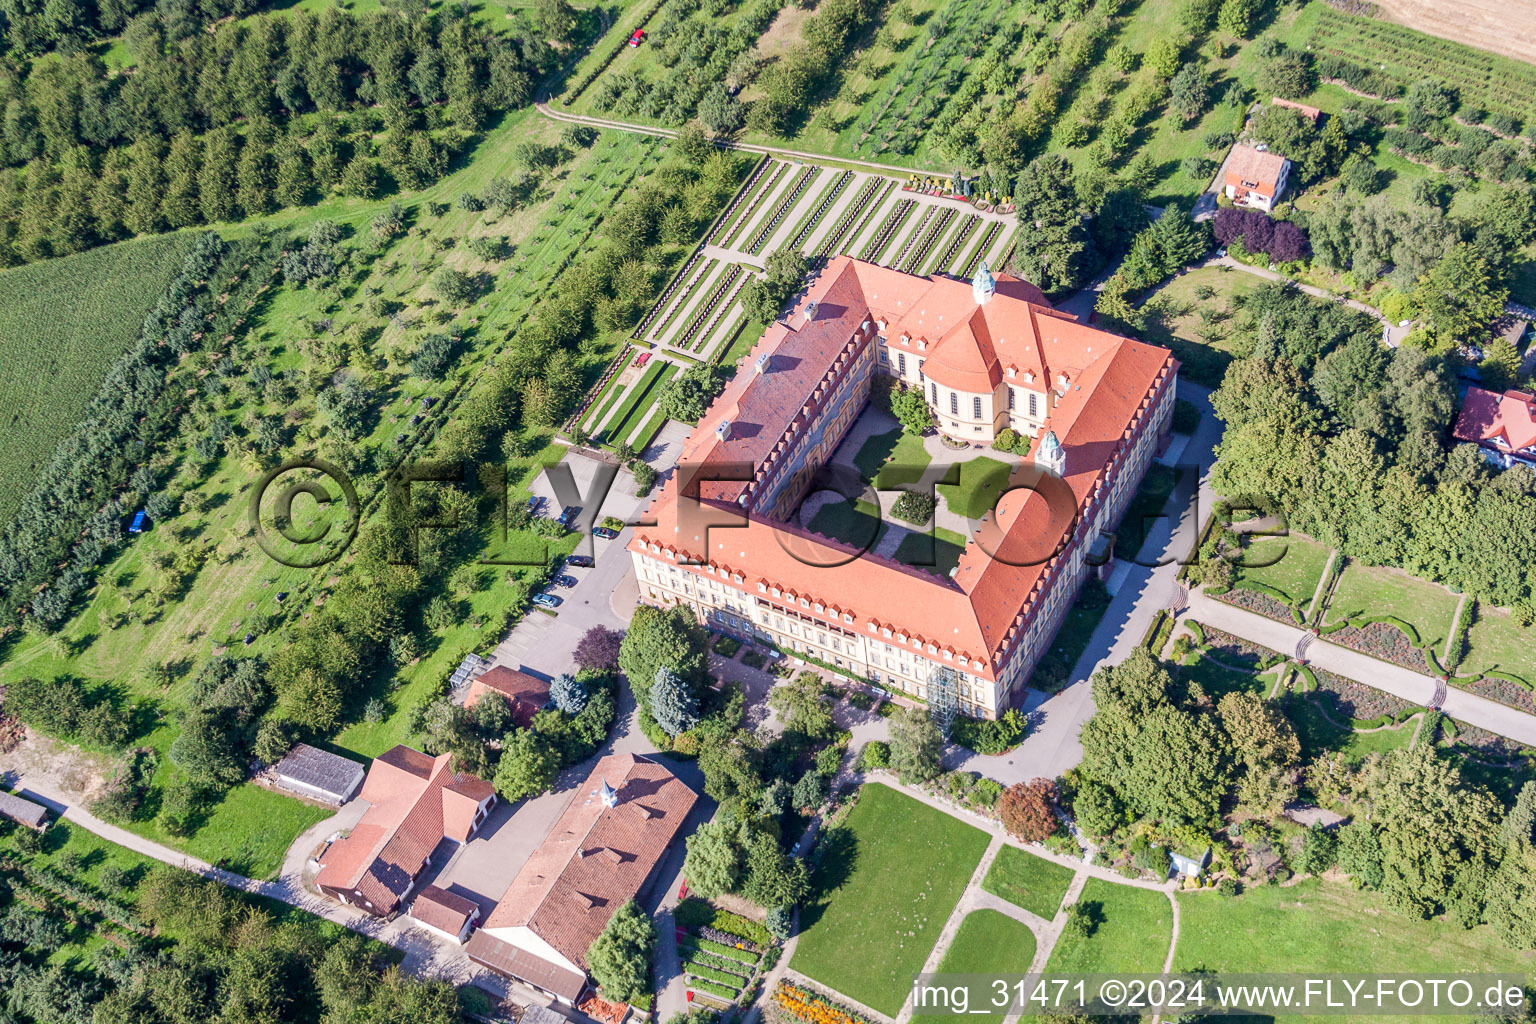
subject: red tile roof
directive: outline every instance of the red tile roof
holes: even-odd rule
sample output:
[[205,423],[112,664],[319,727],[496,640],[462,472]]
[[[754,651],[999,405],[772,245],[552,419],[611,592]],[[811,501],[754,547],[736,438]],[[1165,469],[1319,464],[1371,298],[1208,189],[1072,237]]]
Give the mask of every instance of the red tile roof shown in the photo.
[[1469,387],[1452,434],[1459,440],[1481,444],[1499,440],[1512,452],[1532,449],[1526,454],[1536,454],[1536,397],[1530,393],[1514,390],[1499,393],[1475,387]]
[[[990,678],[1050,571],[1050,562],[1079,528],[1078,511],[1105,485],[1108,466],[1177,371],[1170,351],[1089,327],[1050,307],[1032,285],[999,275],[996,296],[978,308],[967,283],[918,277],[840,257],[830,263],[789,318],[792,326],[807,303],[816,302],[815,329],[772,326],[738,375],[685,444],[678,474],[662,488],[629,548],[696,564],[749,594],[797,606],[799,612],[860,633],[889,629],[909,643],[966,660],[967,670]],[[799,410],[805,399],[784,387],[765,416],[753,404],[756,382],[775,375],[751,373],[752,359],[767,353],[777,364],[788,347],[801,367],[813,350],[824,360],[794,377],[799,387],[814,386],[828,365],[825,359],[869,316],[882,316],[855,296],[856,284],[885,310],[887,341],[899,347],[903,328],[915,352],[920,330],[942,331],[928,351],[953,346],[956,372],[991,364],[1000,349],[1007,357],[996,361],[1057,390],[1059,398],[1047,422],[1066,451],[1065,485],[1041,483],[1042,493],[1012,491],[1000,502],[997,520],[984,519],[965,549],[954,578],[944,578],[811,533],[733,504],[747,485],[700,487],[685,501],[690,457],[700,463],[704,477],[716,452],[730,445],[733,459],[762,460],[763,444],[756,434],[737,444],[720,445],[712,427],[726,405],[737,421],[761,426],[775,444],[785,409]],[[1014,466],[1010,488],[1040,478],[1032,462]],[[976,358],[961,355],[964,344],[981,344],[979,330],[1000,340]],[[829,303],[837,308],[834,326],[821,330]],[[1052,489],[1064,500],[1052,501],[1044,495]]]
[[493,795],[492,786],[470,774],[453,771],[451,753],[433,758],[401,744],[373,761],[359,797],[370,805],[349,835],[330,844],[321,856],[317,885],[348,893],[353,902],[366,901],[375,915],[393,913],[436,846],[445,838],[466,842],[473,830],[473,818],[481,802]]
[[471,934],[464,947],[470,958],[504,975],[522,980],[573,1003],[587,986],[587,980],[584,974],[554,963],[527,950],[497,938],[482,929]]
[[1272,105],[1295,110],[1302,114],[1315,124],[1320,120],[1322,112],[1319,108],[1274,96],[1272,100]]
[[1276,192],[1279,180],[1284,168],[1285,157],[1272,151],[1261,151],[1246,145],[1235,145],[1231,151],[1226,165],[1225,184],[1240,190],[1254,191],[1266,197],[1273,198]]
[[[483,925],[487,931],[526,929],[571,962],[585,966],[588,948],[623,902],[635,897],[667,850],[698,796],[660,763],[633,754],[614,754],[602,758],[539,848],[527,860]],[[600,794],[605,783],[617,793],[617,806],[608,807]]]
[[464,704],[466,708],[473,707],[485,694],[495,692],[506,698],[511,707],[514,719],[523,728],[530,726],[534,717],[550,700],[550,690],[549,683],[520,671],[501,666],[497,666],[485,672],[472,681],[466,695]]
[[469,899],[435,885],[427,885],[420,889],[411,904],[410,917],[449,934],[457,936],[466,924],[478,914],[478,905]]

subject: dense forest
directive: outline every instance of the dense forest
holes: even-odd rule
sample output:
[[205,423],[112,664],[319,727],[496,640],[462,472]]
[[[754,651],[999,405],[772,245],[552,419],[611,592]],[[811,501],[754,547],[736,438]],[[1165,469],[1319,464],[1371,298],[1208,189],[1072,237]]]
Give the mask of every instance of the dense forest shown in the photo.
[[136,62],[115,72],[93,51],[0,66],[0,265],[72,253],[131,235],[236,220],[315,201],[335,192],[367,199],[395,188],[416,189],[437,179],[490,117],[526,104],[552,53],[543,41],[492,33],[460,9],[412,17],[386,10],[358,17],[333,7],[318,15],[303,11],[227,22],[206,33],[158,8],[133,20],[124,39]]

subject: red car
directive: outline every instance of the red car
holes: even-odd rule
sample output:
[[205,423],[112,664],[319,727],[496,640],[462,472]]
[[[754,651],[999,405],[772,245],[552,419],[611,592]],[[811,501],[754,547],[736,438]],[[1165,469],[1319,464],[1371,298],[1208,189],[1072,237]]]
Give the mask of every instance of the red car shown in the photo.
[[637,29],[629,39],[628,44],[631,47],[638,47],[644,41],[646,33],[643,29]]

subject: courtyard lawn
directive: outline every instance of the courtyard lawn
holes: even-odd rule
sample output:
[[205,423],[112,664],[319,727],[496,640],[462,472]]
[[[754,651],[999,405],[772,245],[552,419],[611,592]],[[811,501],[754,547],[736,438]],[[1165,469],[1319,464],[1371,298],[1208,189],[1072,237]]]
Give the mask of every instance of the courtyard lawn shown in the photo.
[[820,507],[805,528],[811,531],[856,547],[871,550],[875,548],[889,527],[881,520],[878,508],[866,501],[856,500],[851,503],[844,500],[826,503]]
[[1100,914],[1098,926],[1088,938],[1063,935],[1052,952],[1046,968],[1048,973],[1160,972],[1165,961],[1171,937],[1171,907],[1164,892],[1125,885],[1090,877],[1078,902],[1097,903]]
[[983,456],[961,463],[958,468],[958,484],[942,483],[937,486],[938,493],[950,511],[968,519],[978,519],[992,510],[1007,484],[1013,465]]
[[1071,883],[1073,870],[1010,845],[1003,845],[982,884],[985,890],[1048,921],[1054,917]]
[[1536,626],[1522,626],[1508,611],[1491,605],[1478,603],[1475,620],[1468,634],[1469,652],[1456,671],[1461,675],[1476,675],[1491,669],[1514,675],[1536,686]]
[[1419,643],[1432,643],[1437,656],[1451,628],[1459,597],[1442,586],[1419,579],[1399,570],[1367,566],[1352,561],[1342,573],[1326,610],[1324,621],[1329,624],[1357,615],[1392,615],[1409,623],[1417,630]]
[[957,567],[964,552],[965,538],[961,535],[942,528],[935,528],[933,537],[925,532],[910,533],[902,539],[893,554],[894,559],[907,565],[927,570],[941,576],[947,577],[951,570]]
[[[1036,938],[1026,925],[996,910],[980,909],[966,915],[937,968],[938,973],[983,974],[1001,976],[1027,974],[1036,950]],[[917,1015],[913,1019],[914,1024],[954,1024],[954,1015],[946,1014],[938,1016]],[[1002,1020],[1003,1014],[984,1015],[977,1012],[980,1008],[973,1004],[968,1008],[967,1019],[995,1024]]]
[[1287,594],[1290,603],[1307,612],[1330,555],[1330,548],[1295,534],[1287,537],[1255,538],[1246,548],[1238,574],[1238,585],[1248,582],[1259,583]]
[[1512,951],[1486,926],[1465,930],[1450,921],[1420,921],[1386,908],[1377,894],[1355,890],[1346,883],[1311,880],[1292,886],[1260,886],[1230,900],[1210,892],[1179,894],[1181,921],[1173,971],[1206,970],[1216,972],[1421,972],[1453,966],[1457,972],[1497,971],[1528,972],[1536,969],[1536,953]]
[[932,460],[924,448],[922,437],[903,430],[898,430],[872,437],[866,441],[854,458],[855,465],[864,479],[874,482],[878,488],[888,489],[917,482]]
[[988,844],[988,834],[881,784],[866,784],[844,826],[823,838],[825,853],[812,881],[815,895],[801,910],[801,932],[791,966],[797,971],[890,1017],[896,1015]]

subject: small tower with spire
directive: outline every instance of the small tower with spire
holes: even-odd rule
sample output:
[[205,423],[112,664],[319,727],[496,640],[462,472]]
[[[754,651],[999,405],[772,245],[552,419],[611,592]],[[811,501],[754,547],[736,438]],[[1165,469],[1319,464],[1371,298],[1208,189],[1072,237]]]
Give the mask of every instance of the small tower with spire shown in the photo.
[[1054,431],[1048,429],[1043,432],[1035,449],[1034,460],[1036,464],[1057,476],[1063,476],[1065,469],[1065,453]]
[[995,281],[988,267],[987,263],[983,261],[979,266],[973,278],[972,284],[974,301],[979,305],[984,305],[995,295],[996,287]]
[[605,807],[612,808],[616,807],[619,801],[618,793],[604,780],[601,785],[599,792],[602,802]]

